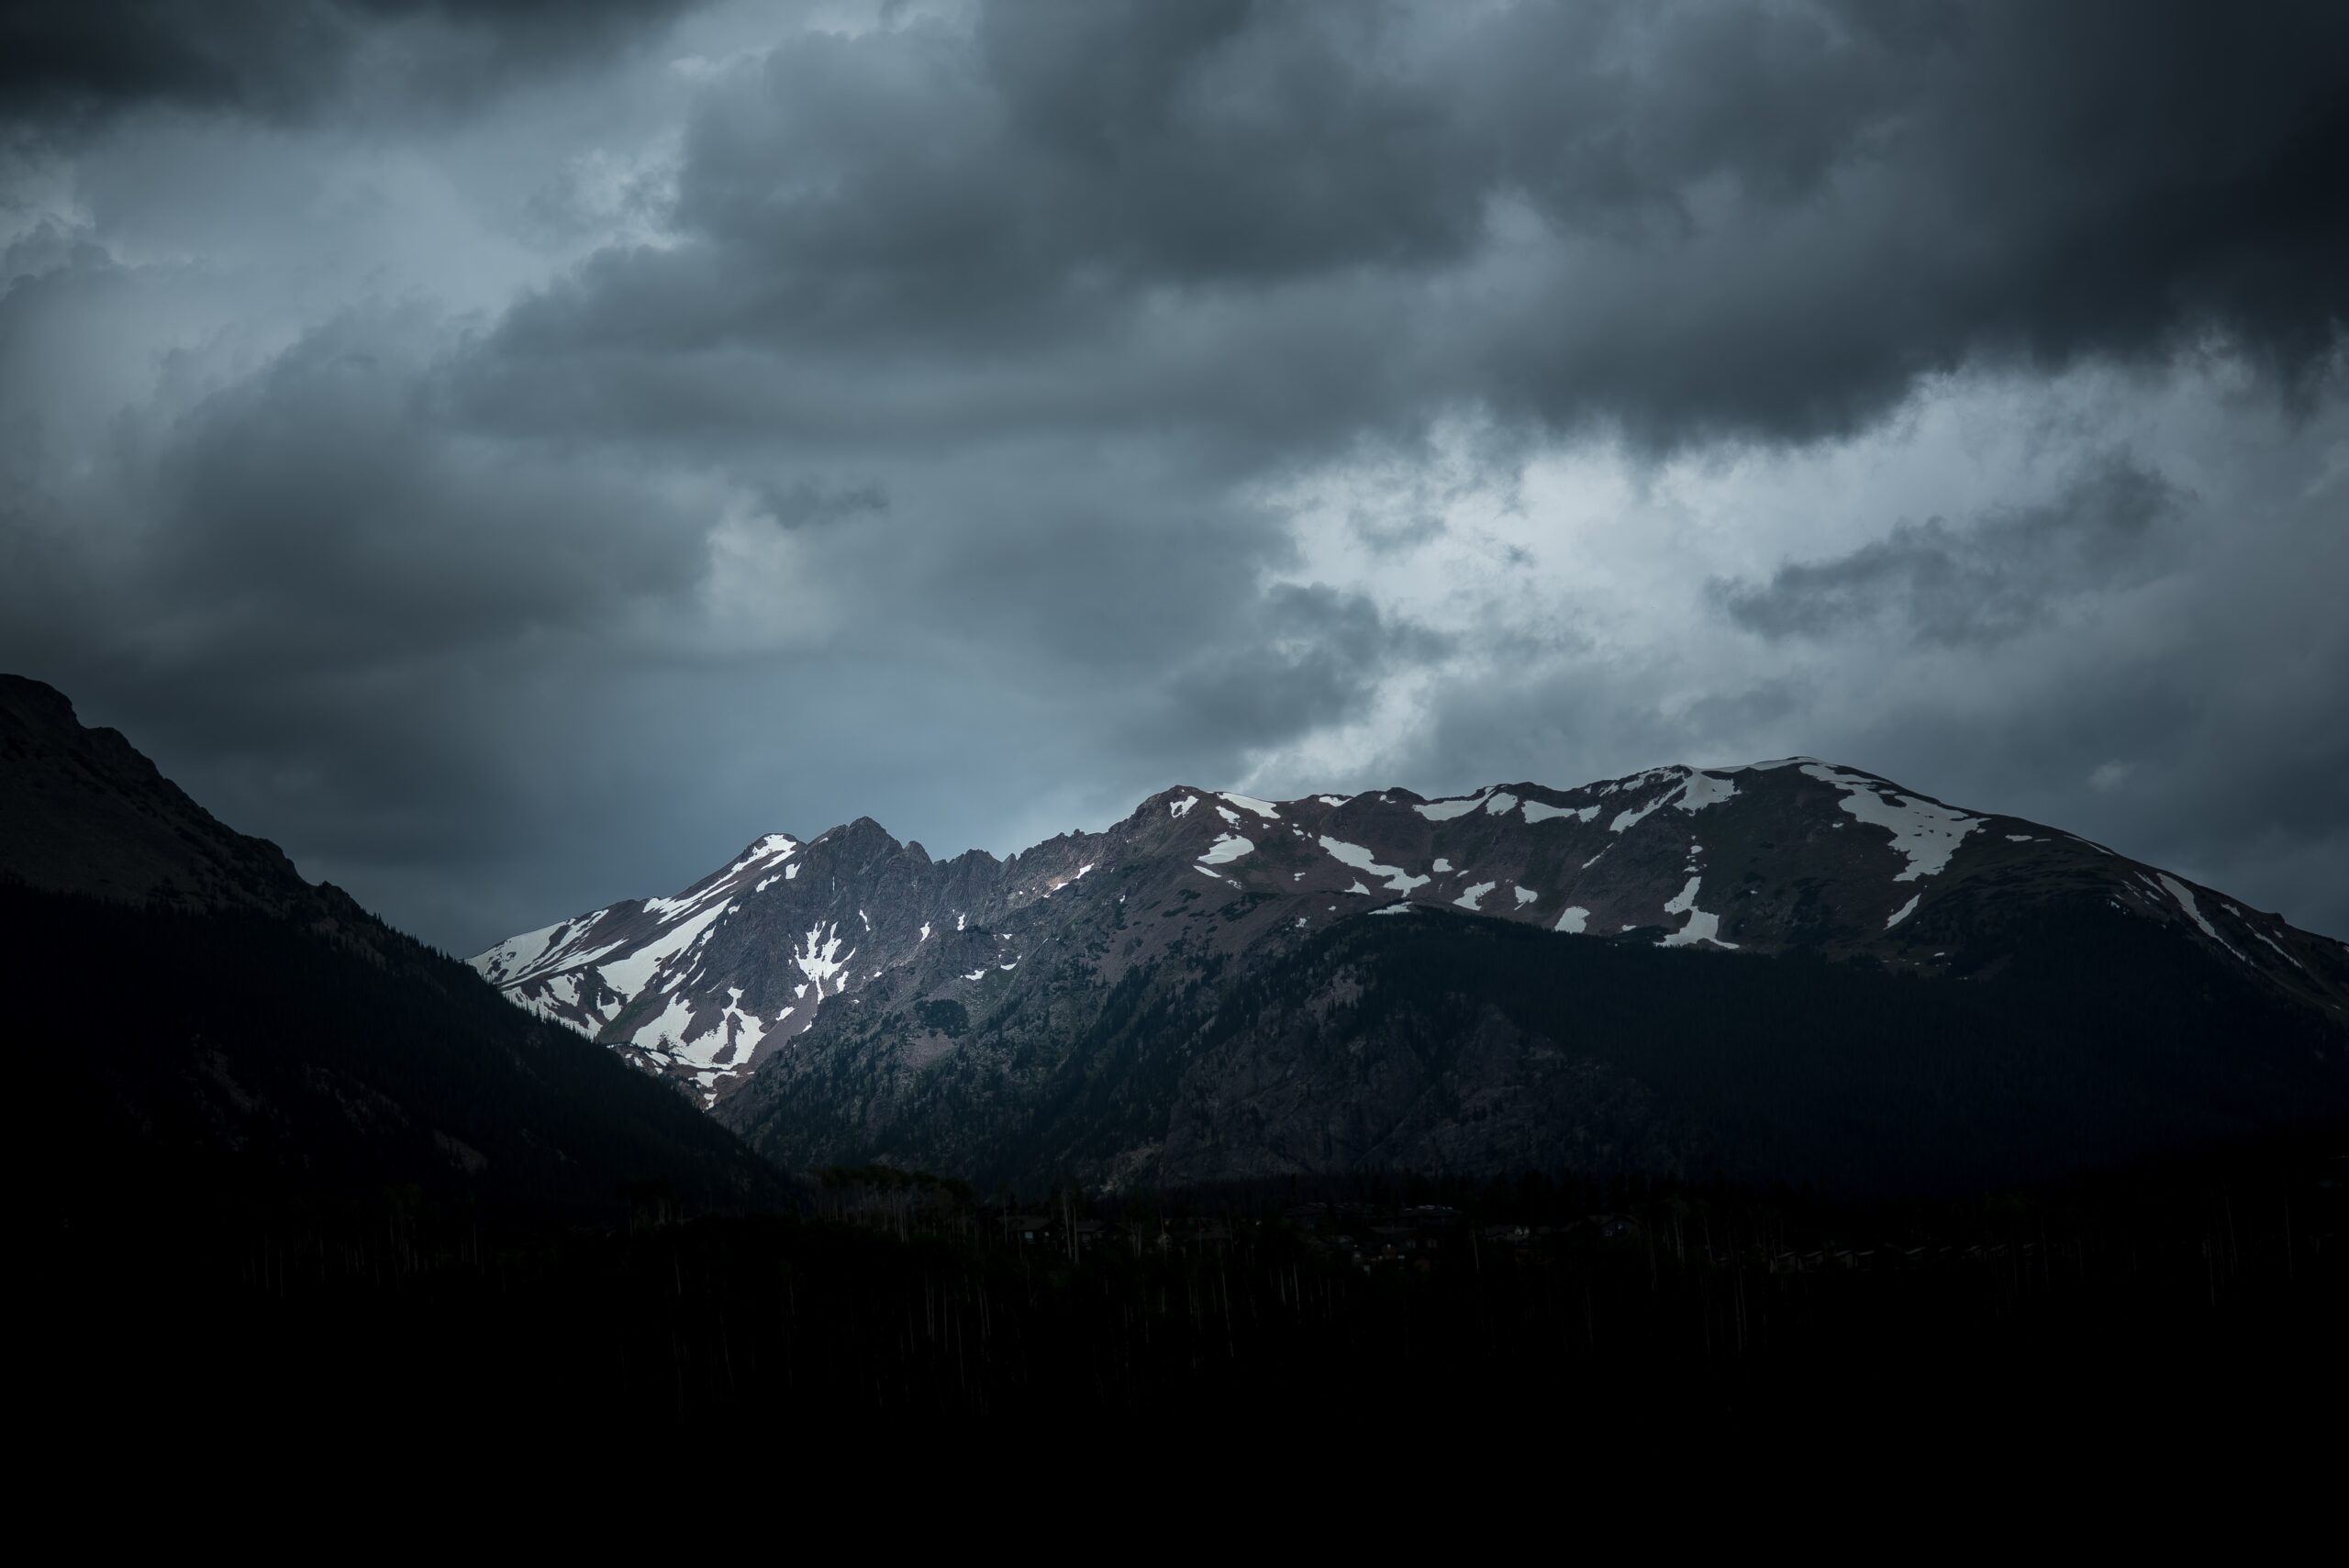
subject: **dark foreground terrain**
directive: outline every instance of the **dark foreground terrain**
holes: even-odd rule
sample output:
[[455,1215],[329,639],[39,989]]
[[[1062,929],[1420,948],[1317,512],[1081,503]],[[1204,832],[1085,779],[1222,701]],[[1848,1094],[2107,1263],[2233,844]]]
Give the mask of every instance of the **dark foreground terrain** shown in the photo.
[[2293,1444],[2330,1426],[2344,1389],[2340,1329],[2349,1319],[2344,1143],[2317,1138],[1993,1198],[1897,1207],[1858,1207],[1732,1188],[1536,1182],[1476,1187],[1379,1182],[1197,1192],[1093,1208],[1073,1200],[1018,1211],[977,1202],[959,1184],[877,1172],[832,1172],[793,1215],[693,1218],[659,1189],[633,1190],[628,1222],[608,1229],[511,1229],[405,1188],[313,1209],[81,1215],[49,1227],[17,1278],[36,1327],[33,1415],[50,1429],[227,1428],[431,1443],[551,1428],[713,1462],[722,1432],[833,1444],[860,1430],[949,1435],[977,1418],[1120,1442],[1195,1433],[1345,1433],[1372,1443],[1522,1441],[1561,1452],[1639,1433],[1701,1446],[1808,1433],[1909,1432],[1946,1441],[2122,1434]]

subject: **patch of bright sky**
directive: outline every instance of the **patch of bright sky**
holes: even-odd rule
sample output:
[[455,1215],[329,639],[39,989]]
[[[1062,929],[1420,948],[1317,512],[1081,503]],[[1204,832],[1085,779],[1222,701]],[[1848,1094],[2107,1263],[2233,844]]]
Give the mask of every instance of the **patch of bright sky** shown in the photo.
[[[1888,420],[1847,439],[1787,449],[1728,443],[1654,462],[1597,433],[1522,451],[1465,420],[1437,428],[1421,452],[1364,452],[1268,486],[1253,499],[1290,521],[1297,549],[1284,579],[1364,594],[1386,614],[1449,636],[1451,656],[1389,678],[1357,719],[1259,755],[1244,785],[1277,795],[1327,781],[1400,783],[1426,793],[1464,791],[1517,775],[1505,760],[1458,759],[1458,775],[1412,776],[1418,749],[1452,690],[1586,672],[1687,735],[1688,756],[1593,751],[1533,776],[1560,786],[1665,762],[1717,765],[1805,750],[1818,730],[1799,713],[1787,723],[1741,728],[1689,719],[1708,700],[1776,684],[1819,692],[1843,729],[1865,729],[1903,681],[1902,697],[1971,710],[2014,696],[1987,669],[2043,684],[2046,628],[1992,649],[1918,647],[1901,628],[1854,627],[1824,639],[1766,641],[1731,624],[1713,596],[1718,580],[1765,581],[1784,562],[1832,559],[1934,517],[1958,528],[1987,512],[2040,506],[2065,493],[2086,460],[2123,451],[2195,495],[2240,495],[2246,441],[2271,448],[2286,438],[2273,410],[2245,405],[2241,367],[2221,360],[2161,375],[2084,369],[2043,383],[1991,373],[1932,381]],[[2124,659],[2132,634],[2165,641],[2168,586],[2194,564],[2183,554],[2166,579],[2098,595],[2099,634]],[[2198,543],[2214,549],[2227,535],[2204,529]]]

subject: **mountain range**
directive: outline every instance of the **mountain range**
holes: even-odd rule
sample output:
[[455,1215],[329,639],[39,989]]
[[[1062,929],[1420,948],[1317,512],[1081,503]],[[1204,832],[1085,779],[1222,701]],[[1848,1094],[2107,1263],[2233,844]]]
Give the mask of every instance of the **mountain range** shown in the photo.
[[464,967],[393,929],[336,887],[306,882],[281,851],[216,821],[115,731],[83,728],[59,692],[0,678],[0,887],[7,987],[32,1098],[74,1129],[58,1157],[76,1184],[364,1192],[389,1183],[550,1212],[607,1213],[622,1184],[649,1184],[711,1207],[780,1201],[784,1170],[894,1164],[1025,1194],[1069,1181],[1099,1191],[1395,1171],[1486,1180],[1527,1172],[1654,1174],[1887,1192],[1998,1185],[2349,1117],[2349,946],[2061,829],[1945,803],[1859,769],[1802,758],[1730,768],[1667,767],[1564,790],[1519,783],[1433,801],[1400,789],[1276,801],[1187,786],[1160,792],[1104,832],[1066,834],[1003,860],[976,851],[941,862],[863,818],[805,840],[771,833],[677,895],[610,906],[502,942]]
[[1398,788],[1278,801],[1187,786],[1160,792],[1102,833],[1068,833],[1003,860],[976,851],[941,862],[865,817],[807,840],[771,833],[679,894],[599,908],[501,942],[471,962],[518,1005],[670,1081],[780,1164],[896,1162],[1020,1189],[1071,1178],[1100,1188],[1400,1169],[1486,1177],[1520,1169],[1629,1170],[1895,1190],[2015,1180],[2349,1111],[2349,946],[2058,828],[1951,805],[1862,770],[1800,757],[1736,767],[1664,767],[1563,790],[1524,782],[1433,801]]

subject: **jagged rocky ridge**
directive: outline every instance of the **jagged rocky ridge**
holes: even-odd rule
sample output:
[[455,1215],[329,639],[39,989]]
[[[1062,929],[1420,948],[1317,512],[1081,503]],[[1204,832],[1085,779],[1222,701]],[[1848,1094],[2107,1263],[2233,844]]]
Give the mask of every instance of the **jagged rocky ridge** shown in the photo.
[[[2078,994],[2115,989],[2110,1030],[2136,1028],[2121,1014],[2188,981],[2226,1002],[2211,1018],[2256,1020],[2259,1040],[2202,1042],[2263,1084],[2206,1131],[2266,1121],[2342,1099],[2349,962],[2343,945],[2069,834],[2010,817],[1959,809],[1856,769],[1800,758],[1733,768],[1664,768],[1564,790],[1520,783],[1434,802],[1400,790],[1274,802],[1187,787],[1160,793],[1104,833],[1064,835],[1003,861],[974,851],[941,862],[864,818],[804,841],[774,834],[677,896],[617,905],[504,942],[472,962],[519,1004],[599,1039],[631,1062],[675,1080],[773,1156],[796,1164],[880,1157],[996,1180],[1184,1180],[1386,1163],[1487,1171],[1520,1164],[1738,1165],[1713,1116],[1659,1094],[1636,1024],[1606,1051],[1569,1019],[1535,1019],[1547,967],[1600,965],[1571,981],[1660,1001],[1724,984],[1767,1016],[1793,988],[1822,1017],[1848,1021],[1859,1006],[1947,1018],[1962,986],[1974,1029],[2037,1049],[2083,1051],[2043,1040],[2070,963]],[[1491,953],[1451,951],[1473,932],[1508,930],[1507,962],[1457,1017],[1381,1015],[1397,1085],[1315,1077],[1330,1060],[1363,1061],[1366,1041],[1346,1034],[1368,994],[1400,996],[1431,963],[1484,964]],[[2211,1119],[2185,1106],[2145,1113],[2146,1135]],[[1716,1048],[1722,1060],[1774,1048],[1739,1045],[1731,1029]],[[1920,982],[1885,997],[1857,993],[1897,977]],[[1256,1013],[1235,1035],[1231,1015],[1245,997]],[[1663,971],[1624,954],[1671,954]]]

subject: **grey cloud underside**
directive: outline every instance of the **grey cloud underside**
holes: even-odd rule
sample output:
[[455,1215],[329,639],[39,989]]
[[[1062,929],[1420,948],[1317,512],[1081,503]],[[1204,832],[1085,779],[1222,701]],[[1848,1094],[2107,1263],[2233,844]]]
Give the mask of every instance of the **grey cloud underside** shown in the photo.
[[918,25],[880,37],[806,39],[731,74],[701,105],[686,139],[672,250],[609,254],[507,319],[487,360],[482,410],[638,428],[685,356],[774,350],[780,361],[700,386],[715,401],[780,398],[784,428],[807,418],[806,384],[850,362],[862,367],[826,434],[881,413],[946,438],[1022,417],[1102,424],[1163,423],[1271,454],[1375,428],[1405,432],[1446,399],[1555,427],[1598,419],[1656,444],[1731,434],[1798,439],[1855,428],[1909,394],[1920,377],[1987,360],[2057,366],[2087,356],[2155,357],[2221,333],[2302,395],[2326,367],[2349,297],[2349,228],[2332,177],[2349,159],[2349,19],[2335,6],[2280,8],[2254,28],[2207,5],[1930,7],[1520,6],[1405,12],[1369,6],[988,6],[973,34]]
[[[2132,851],[2349,931],[2349,825],[2317,779],[2340,767],[2349,659],[2321,606],[2344,562],[2313,450],[2336,439],[2349,277],[2349,12],[2336,6],[2063,5],[985,6],[827,34],[729,6],[472,6],[320,2],[285,7],[12,6],[0,43],[9,144],[65,148],[78,206],[8,183],[0,300],[0,662],[56,681],[217,807],[456,950],[716,861],[752,834],[874,815],[942,848],[1012,846],[1113,816],[1171,776],[1235,782],[1301,738],[1382,723],[1394,690],[1431,692],[1418,728],[1364,740],[1346,775],[1268,778],[1266,790],[1596,774],[1685,756],[1831,753],[2082,830],[2140,832]],[[1366,456],[1413,478],[1451,423],[1475,429],[1477,481],[1503,487],[1525,454],[1618,439],[1637,462],[1871,439],[1957,381],[2121,367],[2153,390],[2210,357],[2242,367],[2239,403],[2283,409],[2277,450],[2220,477],[2274,488],[2254,505],[2166,452],[2051,429],[2053,490],[1982,473],[1832,545],[1790,529],[1720,577],[1701,613],[1626,599],[1636,646],[1564,606],[1453,620],[1364,580],[1319,581],[1279,485]],[[1437,580],[1466,559],[1431,481],[1423,505],[1352,524],[1358,556]],[[1890,686],[1932,662],[1976,664],[2006,703]],[[1744,650],[1878,667],[1878,689],[1834,688]],[[2118,598],[2177,591],[2151,633],[2109,637]],[[406,161],[455,173],[397,220]]]
[[1955,527],[1939,517],[1898,523],[1887,535],[1839,558],[1785,564],[1764,584],[1716,581],[1712,590],[1734,623],[1769,638],[1827,636],[1855,623],[1890,623],[1920,642],[1956,646],[2005,640],[2043,621],[2058,601],[2095,590],[2141,580],[2160,569],[2154,530],[2178,509],[2179,497],[2171,483],[2121,455],[2108,455],[2079,473],[2056,500],[2040,506],[2005,509]]

